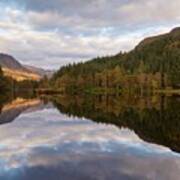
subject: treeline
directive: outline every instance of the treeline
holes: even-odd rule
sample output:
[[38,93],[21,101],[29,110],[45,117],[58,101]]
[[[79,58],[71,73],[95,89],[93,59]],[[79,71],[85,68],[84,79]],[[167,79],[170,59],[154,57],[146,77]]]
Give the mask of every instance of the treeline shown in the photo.
[[107,91],[111,92],[115,91],[138,92],[142,93],[146,92],[152,92],[157,89],[172,88],[180,88],[180,28],[176,28],[167,34],[151,38],[148,38],[143,41],[133,50],[128,53],[120,53],[114,56],[102,57],[96,58],[90,61],[84,63],[72,64],[61,68],[46,85],[55,89],[60,89],[63,91],[75,91],[77,92],[86,90],[87,91],[97,90],[98,91]]

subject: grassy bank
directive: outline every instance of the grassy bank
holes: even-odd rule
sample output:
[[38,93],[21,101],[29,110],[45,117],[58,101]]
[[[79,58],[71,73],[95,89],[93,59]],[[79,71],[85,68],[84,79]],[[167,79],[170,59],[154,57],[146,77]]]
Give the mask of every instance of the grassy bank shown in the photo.
[[[80,89],[76,89],[66,90],[61,88],[59,89],[36,89],[36,93],[41,94],[45,94],[49,95],[54,94],[82,94],[99,95],[107,95],[124,94],[132,94],[130,95],[137,94],[141,94],[140,92],[136,92],[128,90],[117,89],[113,88],[96,88]],[[163,94],[170,95],[177,94],[175,95],[180,95],[180,89],[160,89],[158,90],[143,92],[143,95]]]
[[164,94],[170,95],[175,94],[176,95],[180,95],[180,89],[159,89],[161,90],[156,90],[155,93]]

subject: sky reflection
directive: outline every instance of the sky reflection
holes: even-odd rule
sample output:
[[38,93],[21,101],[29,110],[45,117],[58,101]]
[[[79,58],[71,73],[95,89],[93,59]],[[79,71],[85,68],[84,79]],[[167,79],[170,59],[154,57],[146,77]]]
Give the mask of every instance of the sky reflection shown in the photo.
[[139,179],[177,180],[180,176],[180,158],[179,154],[173,152],[168,148],[161,146],[147,143],[141,140],[134,132],[127,129],[119,129],[113,125],[97,124],[89,120],[71,117],[61,114],[50,104],[43,108],[41,103],[41,108],[35,111],[27,110],[11,123],[6,125],[0,126],[0,179],[27,180],[33,179],[34,180],[78,179],[104,179]]

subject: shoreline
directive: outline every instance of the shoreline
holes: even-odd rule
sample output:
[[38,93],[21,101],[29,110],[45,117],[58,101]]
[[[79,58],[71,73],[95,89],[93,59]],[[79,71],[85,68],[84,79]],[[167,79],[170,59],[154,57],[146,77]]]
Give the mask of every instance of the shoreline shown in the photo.
[[[117,94],[122,93],[120,94],[128,93],[120,90],[115,90],[111,89],[107,90],[101,89],[96,89],[92,90],[92,89],[90,90],[88,92],[88,90],[77,92],[72,92],[70,93],[75,94],[82,93],[82,92],[86,94],[93,94],[91,95],[96,94],[96,95],[99,94]],[[55,90],[51,89],[36,89],[35,92],[39,94],[51,95],[56,94],[62,94],[67,93],[68,95],[68,92],[63,91],[65,90],[59,89]],[[150,94],[154,95],[152,94],[157,94],[174,95],[180,95],[180,89],[157,89],[159,90],[155,90]],[[129,94],[138,94],[136,93],[132,93],[132,92]]]
[[157,90],[154,92],[160,94],[173,95],[180,95],[180,89],[159,89],[161,90]]

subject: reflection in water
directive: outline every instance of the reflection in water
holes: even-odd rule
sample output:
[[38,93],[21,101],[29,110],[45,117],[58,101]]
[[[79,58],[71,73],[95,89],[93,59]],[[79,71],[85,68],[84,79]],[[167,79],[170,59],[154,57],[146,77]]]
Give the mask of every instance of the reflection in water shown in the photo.
[[134,130],[140,137],[146,141],[167,146],[168,147],[175,151],[180,152],[180,97],[168,97],[160,96],[139,98],[133,97],[126,97],[118,96],[120,97],[108,96],[97,96],[84,98],[76,96],[77,97],[63,96],[59,96],[58,98],[54,98],[53,101],[56,107],[62,112],[67,114],[76,116],[81,117],[85,117],[92,120],[96,122],[114,124],[120,128],[125,127]]
[[[12,104],[20,103],[23,108],[22,101],[27,108],[13,121],[0,127],[0,179],[7,180],[57,180],[61,179],[66,180],[72,179],[77,180],[85,179],[90,180],[94,179],[101,180],[137,179],[138,180],[150,179],[167,180],[178,180],[180,176],[180,155],[163,146],[148,143],[142,140],[135,134],[133,130],[129,130],[127,125],[120,129],[112,124],[99,124],[87,119],[92,119],[98,122],[102,122],[103,117],[109,123],[111,123],[110,118],[115,117],[121,114],[127,107],[120,107],[111,107],[102,97],[103,109],[101,103],[88,100],[71,97],[60,97],[53,100],[60,110],[75,116],[68,116],[59,112],[50,102],[45,104],[36,99],[25,103],[26,100],[22,100],[17,100],[2,109],[12,109]],[[156,100],[153,100],[153,105],[158,112],[161,109]],[[131,109],[139,109],[137,105],[131,105]],[[167,103],[163,108],[167,109]],[[77,108],[73,107],[75,102]],[[123,109],[120,112],[117,108]],[[14,110],[18,107],[14,105]],[[117,112],[115,116],[113,111]],[[148,104],[150,108],[152,104]],[[97,114],[101,111],[101,114]]]
[[0,120],[0,124],[8,123],[13,121],[16,118],[23,112],[27,109],[29,109],[33,107],[37,107],[37,106],[39,107],[42,102],[38,99],[28,99],[18,98],[13,101],[4,105],[1,109]]

